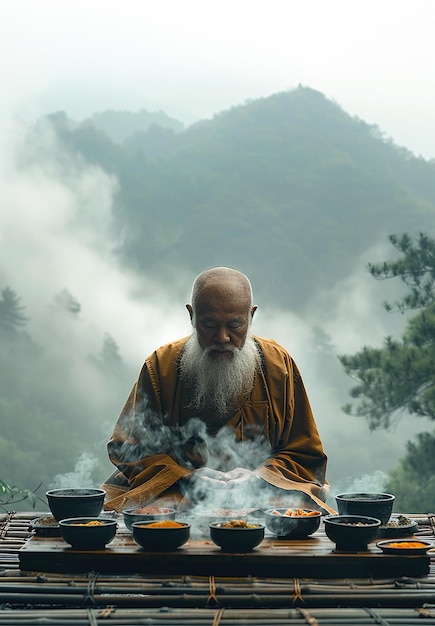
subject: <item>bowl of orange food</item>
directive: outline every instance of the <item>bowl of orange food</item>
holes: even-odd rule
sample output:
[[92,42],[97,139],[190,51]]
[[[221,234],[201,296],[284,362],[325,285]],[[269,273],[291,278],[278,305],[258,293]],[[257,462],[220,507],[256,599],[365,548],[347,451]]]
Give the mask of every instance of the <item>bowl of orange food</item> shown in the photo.
[[435,547],[435,545],[432,541],[416,539],[408,539],[406,540],[387,540],[381,541],[376,544],[385,554],[403,554],[408,555],[425,554],[430,549]]
[[266,528],[273,534],[280,538],[292,539],[303,538],[307,537],[315,532],[319,527],[322,513],[320,511],[302,508],[275,508],[265,510],[265,520]]
[[169,519],[174,520],[176,516],[176,510],[173,508],[150,506],[133,506],[122,511],[124,522],[128,530],[132,531],[132,526],[133,522],[143,522]]
[[59,521],[60,533],[63,539],[75,549],[96,550],[104,549],[106,545],[112,541],[116,535],[117,525],[117,520],[104,517],[79,517],[75,518],[67,518]]
[[180,522],[169,519],[157,520],[144,522],[138,521],[132,523],[132,534],[134,541],[147,551],[174,551],[186,543],[190,536],[190,524],[186,522]]

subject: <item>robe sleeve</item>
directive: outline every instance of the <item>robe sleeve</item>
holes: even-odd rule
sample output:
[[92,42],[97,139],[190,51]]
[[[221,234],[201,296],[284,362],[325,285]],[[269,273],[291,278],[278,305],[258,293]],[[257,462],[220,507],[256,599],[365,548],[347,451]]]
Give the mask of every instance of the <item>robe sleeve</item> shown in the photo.
[[266,360],[264,374],[264,384],[267,390],[271,412],[269,423],[269,437],[273,454],[255,469],[255,474],[270,484],[281,489],[302,491],[318,504],[325,502],[329,492],[329,485],[326,479],[327,457],[323,450],[321,440],[306,391],[299,371],[294,361],[278,344],[270,360]]
[[106,490],[109,498],[104,507],[119,510],[135,504],[143,505],[154,500],[173,486],[182,477],[190,473],[189,469],[181,466],[174,457],[169,428],[165,426],[160,404],[158,390],[146,362],[145,363],[125,405],[121,412],[107,446],[109,458],[118,469],[103,486]]

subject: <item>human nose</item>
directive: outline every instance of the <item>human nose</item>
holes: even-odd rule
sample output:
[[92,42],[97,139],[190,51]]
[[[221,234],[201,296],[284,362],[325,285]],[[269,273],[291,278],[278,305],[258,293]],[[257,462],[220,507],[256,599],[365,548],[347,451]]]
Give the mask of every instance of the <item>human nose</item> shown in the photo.
[[232,340],[231,339],[227,330],[225,326],[221,326],[216,329],[215,337],[215,341],[218,343],[223,344],[228,343]]

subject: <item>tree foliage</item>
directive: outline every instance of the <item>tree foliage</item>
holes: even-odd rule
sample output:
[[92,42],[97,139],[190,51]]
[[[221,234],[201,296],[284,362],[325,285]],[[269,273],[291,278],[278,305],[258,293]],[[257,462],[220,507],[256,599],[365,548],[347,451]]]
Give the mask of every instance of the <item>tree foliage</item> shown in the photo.
[[47,319],[47,334],[39,334],[37,344],[29,330],[22,328],[26,319],[20,299],[12,287],[1,290],[0,313],[7,323],[0,323],[0,420],[4,427],[0,434],[0,508],[9,506],[19,510],[31,506],[44,504],[35,493],[35,481],[45,492],[57,476],[62,475],[73,467],[78,455],[86,452],[99,458],[99,465],[94,476],[97,485],[102,482],[111,469],[105,448],[110,431],[133,375],[122,360],[117,344],[109,335],[104,336],[102,352],[91,359],[86,359],[88,348],[86,339],[77,343],[78,334],[69,335],[82,306],[66,288],[54,296],[55,306],[49,301],[42,308]]
[[1,290],[0,309],[0,327],[9,330],[16,330],[23,326],[27,323],[28,319],[24,312],[25,308],[21,303],[21,299],[14,290],[7,286]]
[[426,432],[417,434],[415,443],[411,441],[407,443],[407,453],[396,468],[391,471],[385,489],[396,495],[396,508],[402,511],[417,512],[434,512],[435,508],[435,435]]
[[402,258],[377,265],[369,265],[369,269],[374,277],[380,279],[400,277],[410,290],[393,306],[386,304],[387,310],[421,309],[416,315],[409,319],[405,332],[399,341],[387,336],[382,348],[365,347],[358,353],[352,356],[342,355],[339,358],[347,374],[357,381],[357,385],[352,388],[350,394],[356,401],[356,405],[349,404],[345,408],[346,412],[366,417],[372,430],[381,427],[386,428],[405,411],[411,414],[435,419],[435,296],[434,289],[435,267],[435,242],[423,233],[414,241],[407,235],[390,237],[391,243],[403,254]]
[[0,509],[4,511],[9,511],[14,506],[24,501],[29,502],[33,508],[35,508],[37,501],[44,502],[36,493],[40,486],[40,485],[34,490],[20,487],[16,485],[11,485],[0,479]]
[[81,305],[77,298],[70,293],[66,288],[56,294],[54,299],[55,305],[58,309],[63,310],[71,314],[76,315],[80,313],[81,309]]
[[[423,233],[414,239],[406,234],[399,237],[391,236],[390,241],[403,257],[379,264],[369,264],[369,270],[376,279],[400,278],[409,289],[404,296],[393,305],[385,303],[387,311],[419,310],[408,321],[402,337],[399,341],[387,336],[381,349],[365,347],[356,355],[339,357],[346,372],[359,383],[351,389],[351,395],[356,401],[356,406],[348,405],[344,411],[366,417],[371,429],[386,428],[403,413],[435,419],[435,241]],[[416,442],[408,441],[406,455],[392,471],[386,488],[396,495],[396,504],[401,510],[420,512],[432,510],[435,499],[435,435],[425,432],[417,434]]]
[[102,349],[97,356],[91,355],[89,357],[89,362],[93,363],[102,372],[115,372],[120,370],[124,364],[119,350],[119,346],[110,334],[106,333],[103,339]]
[[[376,279],[384,279],[399,277],[411,289],[394,307],[403,312],[408,309],[420,309],[433,303],[435,298],[435,241],[421,232],[416,242],[406,233],[401,236],[391,235],[389,238],[392,244],[403,256],[395,261],[378,264],[369,264],[369,271]],[[390,304],[385,302],[385,307],[389,312],[395,308]]]

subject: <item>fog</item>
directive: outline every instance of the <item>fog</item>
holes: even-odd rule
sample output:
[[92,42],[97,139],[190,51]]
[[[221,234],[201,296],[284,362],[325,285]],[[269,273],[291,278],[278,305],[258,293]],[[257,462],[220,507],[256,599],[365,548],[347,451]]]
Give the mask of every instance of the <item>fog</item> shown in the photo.
[[[117,181],[99,169],[60,153],[55,140],[47,130],[41,155],[36,165],[24,165],[22,150],[32,131],[27,127],[15,126],[9,138],[0,187],[2,206],[0,214],[0,287],[11,286],[21,298],[29,318],[26,330],[45,351],[45,371],[38,371],[38,377],[50,394],[50,382],[73,390],[89,408],[89,415],[98,415],[99,438],[92,443],[90,456],[80,456],[75,467],[65,466],[53,479],[53,486],[74,486],[79,475],[81,482],[92,483],[96,465],[103,463],[101,474],[111,469],[105,458],[105,446],[115,422],[145,357],[159,345],[190,333],[190,324],[185,305],[189,298],[193,276],[176,269],[171,284],[159,284],[149,275],[139,275],[121,268],[115,251],[118,234],[112,229],[111,210]],[[344,375],[337,354],[352,354],[365,345],[379,346],[385,336],[401,332],[406,318],[385,313],[381,305],[391,286],[374,282],[365,269],[367,262],[385,258],[388,249],[381,246],[356,259],[345,280],[313,297],[303,317],[259,301],[252,330],[258,335],[276,339],[289,350],[300,368],[329,460],[328,473],[332,493],[343,491],[352,485],[381,486],[386,474],[405,453],[405,443],[418,430],[427,430],[424,420],[403,419],[390,431],[370,432],[365,420],[344,415],[340,407],[349,401],[350,379]],[[123,363],[122,375],[108,382],[91,367],[90,355],[98,355],[104,340],[108,335],[117,343]],[[71,304],[59,315],[59,305],[66,293]],[[87,433],[82,432],[83,442],[89,444]]]
[[2,18],[0,22],[2,97],[0,109],[12,102],[16,111],[30,121],[47,112],[66,109],[72,119],[80,119],[107,108],[118,110],[163,110],[187,123],[207,117],[243,102],[294,88],[300,84],[319,90],[349,113],[378,126],[397,143],[427,158],[435,158],[434,127],[435,92],[432,73],[435,51],[433,32],[435,6],[432,0],[327,0],[237,0],[196,0],[147,2],[104,0],[66,2],[15,0],[2,0]]

